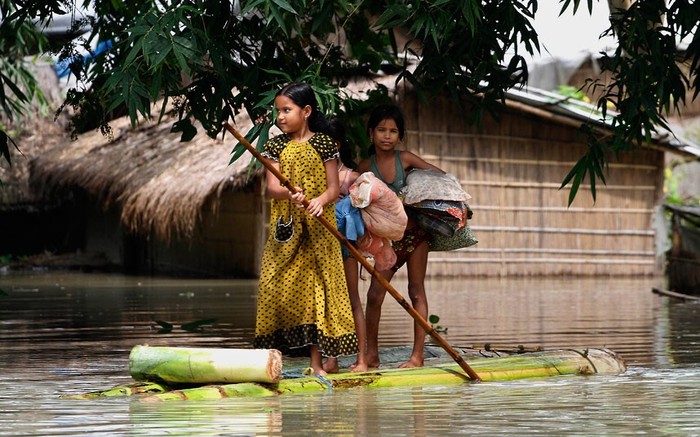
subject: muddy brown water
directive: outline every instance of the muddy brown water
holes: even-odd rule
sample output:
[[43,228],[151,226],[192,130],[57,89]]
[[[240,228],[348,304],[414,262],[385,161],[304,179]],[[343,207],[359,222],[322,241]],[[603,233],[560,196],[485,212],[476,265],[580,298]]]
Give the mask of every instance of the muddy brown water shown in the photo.
[[[87,401],[63,400],[60,395],[77,394],[132,382],[128,369],[128,353],[135,344],[206,347],[250,347],[254,329],[256,281],[167,279],[98,274],[35,272],[0,274],[0,348],[0,436],[176,435],[185,436],[322,435],[356,436],[519,435],[700,435],[700,304],[673,300],[651,293],[652,287],[663,286],[662,278],[622,279],[611,278],[503,279],[434,279],[427,282],[431,314],[439,315],[446,340],[455,346],[493,345],[560,347],[607,347],[621,354],[630,365],[627,373],[611,376],[571,376],[446,387],[364,389],[252,399],[248,398],[145,404],[134,397]],[[381,346],[410,345],[412,320],[393,299],[387,295],[380,330]],[[186,323],[215,319],[197,330],[181,329]],[[396,279],[395,287],[405,295],[406,282]]]

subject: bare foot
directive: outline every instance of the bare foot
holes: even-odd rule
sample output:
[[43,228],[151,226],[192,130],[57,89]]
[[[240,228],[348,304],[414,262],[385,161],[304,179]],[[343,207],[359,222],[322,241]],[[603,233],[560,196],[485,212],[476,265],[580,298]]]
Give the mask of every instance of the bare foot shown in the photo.
[[356,363],[351,366],[350,367],[350,371],[355,373],[356,372],[365,372],[369,369],[368,368],[367,364],[363,363]]
[[419,368],[424,366],[424,362],[423,359],[419,359],[417,358],[411,357],[408,361],[400,365],[399,368]]
[[368,368],[379,368],[381,364],[381,363],[378,356],[376,355],[374,356],[367,356],[366,361]]
[[313,374],[317,376],[326,376],[329,374],[322,368],[324,367],[315,368],[317,367],[312,367],[313,371]]
[[323,365],[323,370],[324,370],[328,373],[338,373],[339,371],[338,360],[335,358],[328,358],[324,364]]

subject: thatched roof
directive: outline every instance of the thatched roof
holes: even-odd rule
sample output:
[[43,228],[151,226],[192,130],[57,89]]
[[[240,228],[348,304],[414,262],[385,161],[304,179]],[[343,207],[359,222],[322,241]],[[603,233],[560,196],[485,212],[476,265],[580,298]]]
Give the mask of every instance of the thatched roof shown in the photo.
[[53,112],[62,102],[56,76],[50,64],[43,62],[38,62],[29,65],[36,77],[48,101],[46,108],[35,102],[28,107],[23,117],[12,120],[5,118],[1,120],[5,128],[20,150],[18,151],[10,144],[11,166],[7,163],[4,157],[0,159],[0,211],[40,209],[51,205],[41,201],[29,187],[29,162],[35,157],[40,155],[57,144],[68,141],[70,136],[67,131],[68,117],[64,114],[55,120]]
[[31,190],[29,184],[29,164],[34,157],[39,156],[56,145],[69,140],[70,136],[66,131],[65,123],[54,122],[53,117],[43,117],[37,116],[23,120],[21,132],[17,136],[12,135],[13,139],[17,145],[19,152],[10,144],[11,166],[6,162],[4,157],[0,159],[0,211],[7,210],[17,210],[41,208],[48,205]]
[[[249,175],[248,166],[251,156],[247,153],[230,166],[230,153],[237,140],[228,134],[224,141],[208,137],[199,125],[197,137],[188,142],[181,142],[179,133],[170,133],[177,116],[166,117],[159,123],[146,121],[132,130],[127,117],[112,121],[113,139],[106,137],[99,131],[82,134],[76,141],[62,144],[33,159],[31,163],[31,183],[48,197],[67,190],[81,189],[93,197],[104,208],[121,205],[121,222],[130,230],[141,233],[153,232],[160,238],[167,241],[176,236],[189,236],[195,228],[204,206],[211,199],[211,207],[216,210],[222,191],[239,189],[251,183],[254,175]],[[253,125],[242,117],[236,120],[236,126],[244,133]]]

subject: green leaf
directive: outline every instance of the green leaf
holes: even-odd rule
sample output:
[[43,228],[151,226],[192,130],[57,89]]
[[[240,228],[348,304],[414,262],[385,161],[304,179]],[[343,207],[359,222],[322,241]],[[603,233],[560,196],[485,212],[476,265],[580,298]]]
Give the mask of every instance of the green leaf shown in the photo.
[[194,331],[198,330],[204,325],[212,324],[213,323],[217,321],[218,320],[214,318],[212,319],[207,319],[199,320],[191,322],[181,325],[181,329],[185,330],[186,331]]
[[239,141],[234,147],[232,150],[231,155],[232,155],[228,165],[232,164],[237,160],[245,153],[247,149]]
[[164,43],[158,45],[158,49],[152,53],[155,56],[150,58],[150,67],[152,70],[160,67],[164,60],[166,59],[173,49],[173,46],[169,44]]
[[270,13],[275,21],[277,22],[277,25],[282,32],[287,36],[289,36],[289,32],[290,30],[286,24],[282,15],[279,9],[273,7],[271,8],[270,9]]
[[194,127],[189,118],[184,118],[174,123],[171,129],[171,132],[181,132],[181,137],[180,142],[186,142],[191,140],[197,135],[197,130],[195,126]]
[[[231,152],[232,156],[229,162],[229,165],[233,164],[236,160],[240,158],[247,150],[245,146],[241,143],[237,142]],[[255,124],[244,137],[250,142],[257,134],[260,130],[263,124]]]
[[129,28],[128,32],[130,39],[136,39],[133,37],[140,36],[147,34],[151,29],[151,26],[139,24]]
[[570,181],[572,183],[568,200],[568,205],[570,207],[574,200],[579,188],[581,182],[585,176],[586,170],[586,165],[587,159],[585,156],[577,162],[564,179],[561,185],[560,184],[560,189],[564,188]]
[[263,151],[264,145],[268,142],[269,138],[269,131],[272,126],[272,122],[261,123],[261,127],[257,144],[257,150],[261,152]]
[[10,166],[12,165],[11,160],[10,152],[8,144],[8,138],[9,138],[5,132],[1,130],[0,131],[0,152]]
[[274,3],[283,9],[295,15],[298,15],[297,11],[286,1],[284,0],[273,0],[273,4]]
[[157,331],[160,334],[170,333],[173,329],[173,325],[165,321],[159,320],[155,320],[155,324],[156,322],[160,327],[161,325],[161,329]]
[[142,55],[144,40],[140,39],[135,41],[125,60],[123,64],[123,68],[125,69],[129,67],[135,62],[136,58]]
[[0,129],[0,152],[10,166],[12,165],[9,144],[11,143],[20,154],[23,154],[19,148],[12,138],[8,136],[4,130]]
[[6,85],[18,99],[22,101],[28,101],[27,95],[14,83],[14,81],[0,72],[0,76],[2,77],[5,87]]
[[244,15],[254,11],[264,4],[266,0],[254,0],[249,2],[243,7],[242,12]]

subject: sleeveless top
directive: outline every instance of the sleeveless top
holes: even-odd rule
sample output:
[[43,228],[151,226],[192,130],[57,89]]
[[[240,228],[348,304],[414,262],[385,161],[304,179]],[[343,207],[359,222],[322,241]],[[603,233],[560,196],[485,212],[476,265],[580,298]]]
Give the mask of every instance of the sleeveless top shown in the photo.
[[400,151],[396,149],[395,154],[395,176],[394,180],[390,185],[381,174],[377,166],[376,159],[376,155],[370,155],[370,170],[374,175],[385,183],[386,183],[389,188],[397,194],[399,194],[400,190],[405,186],[405,182],[406,174],[400,159]]

